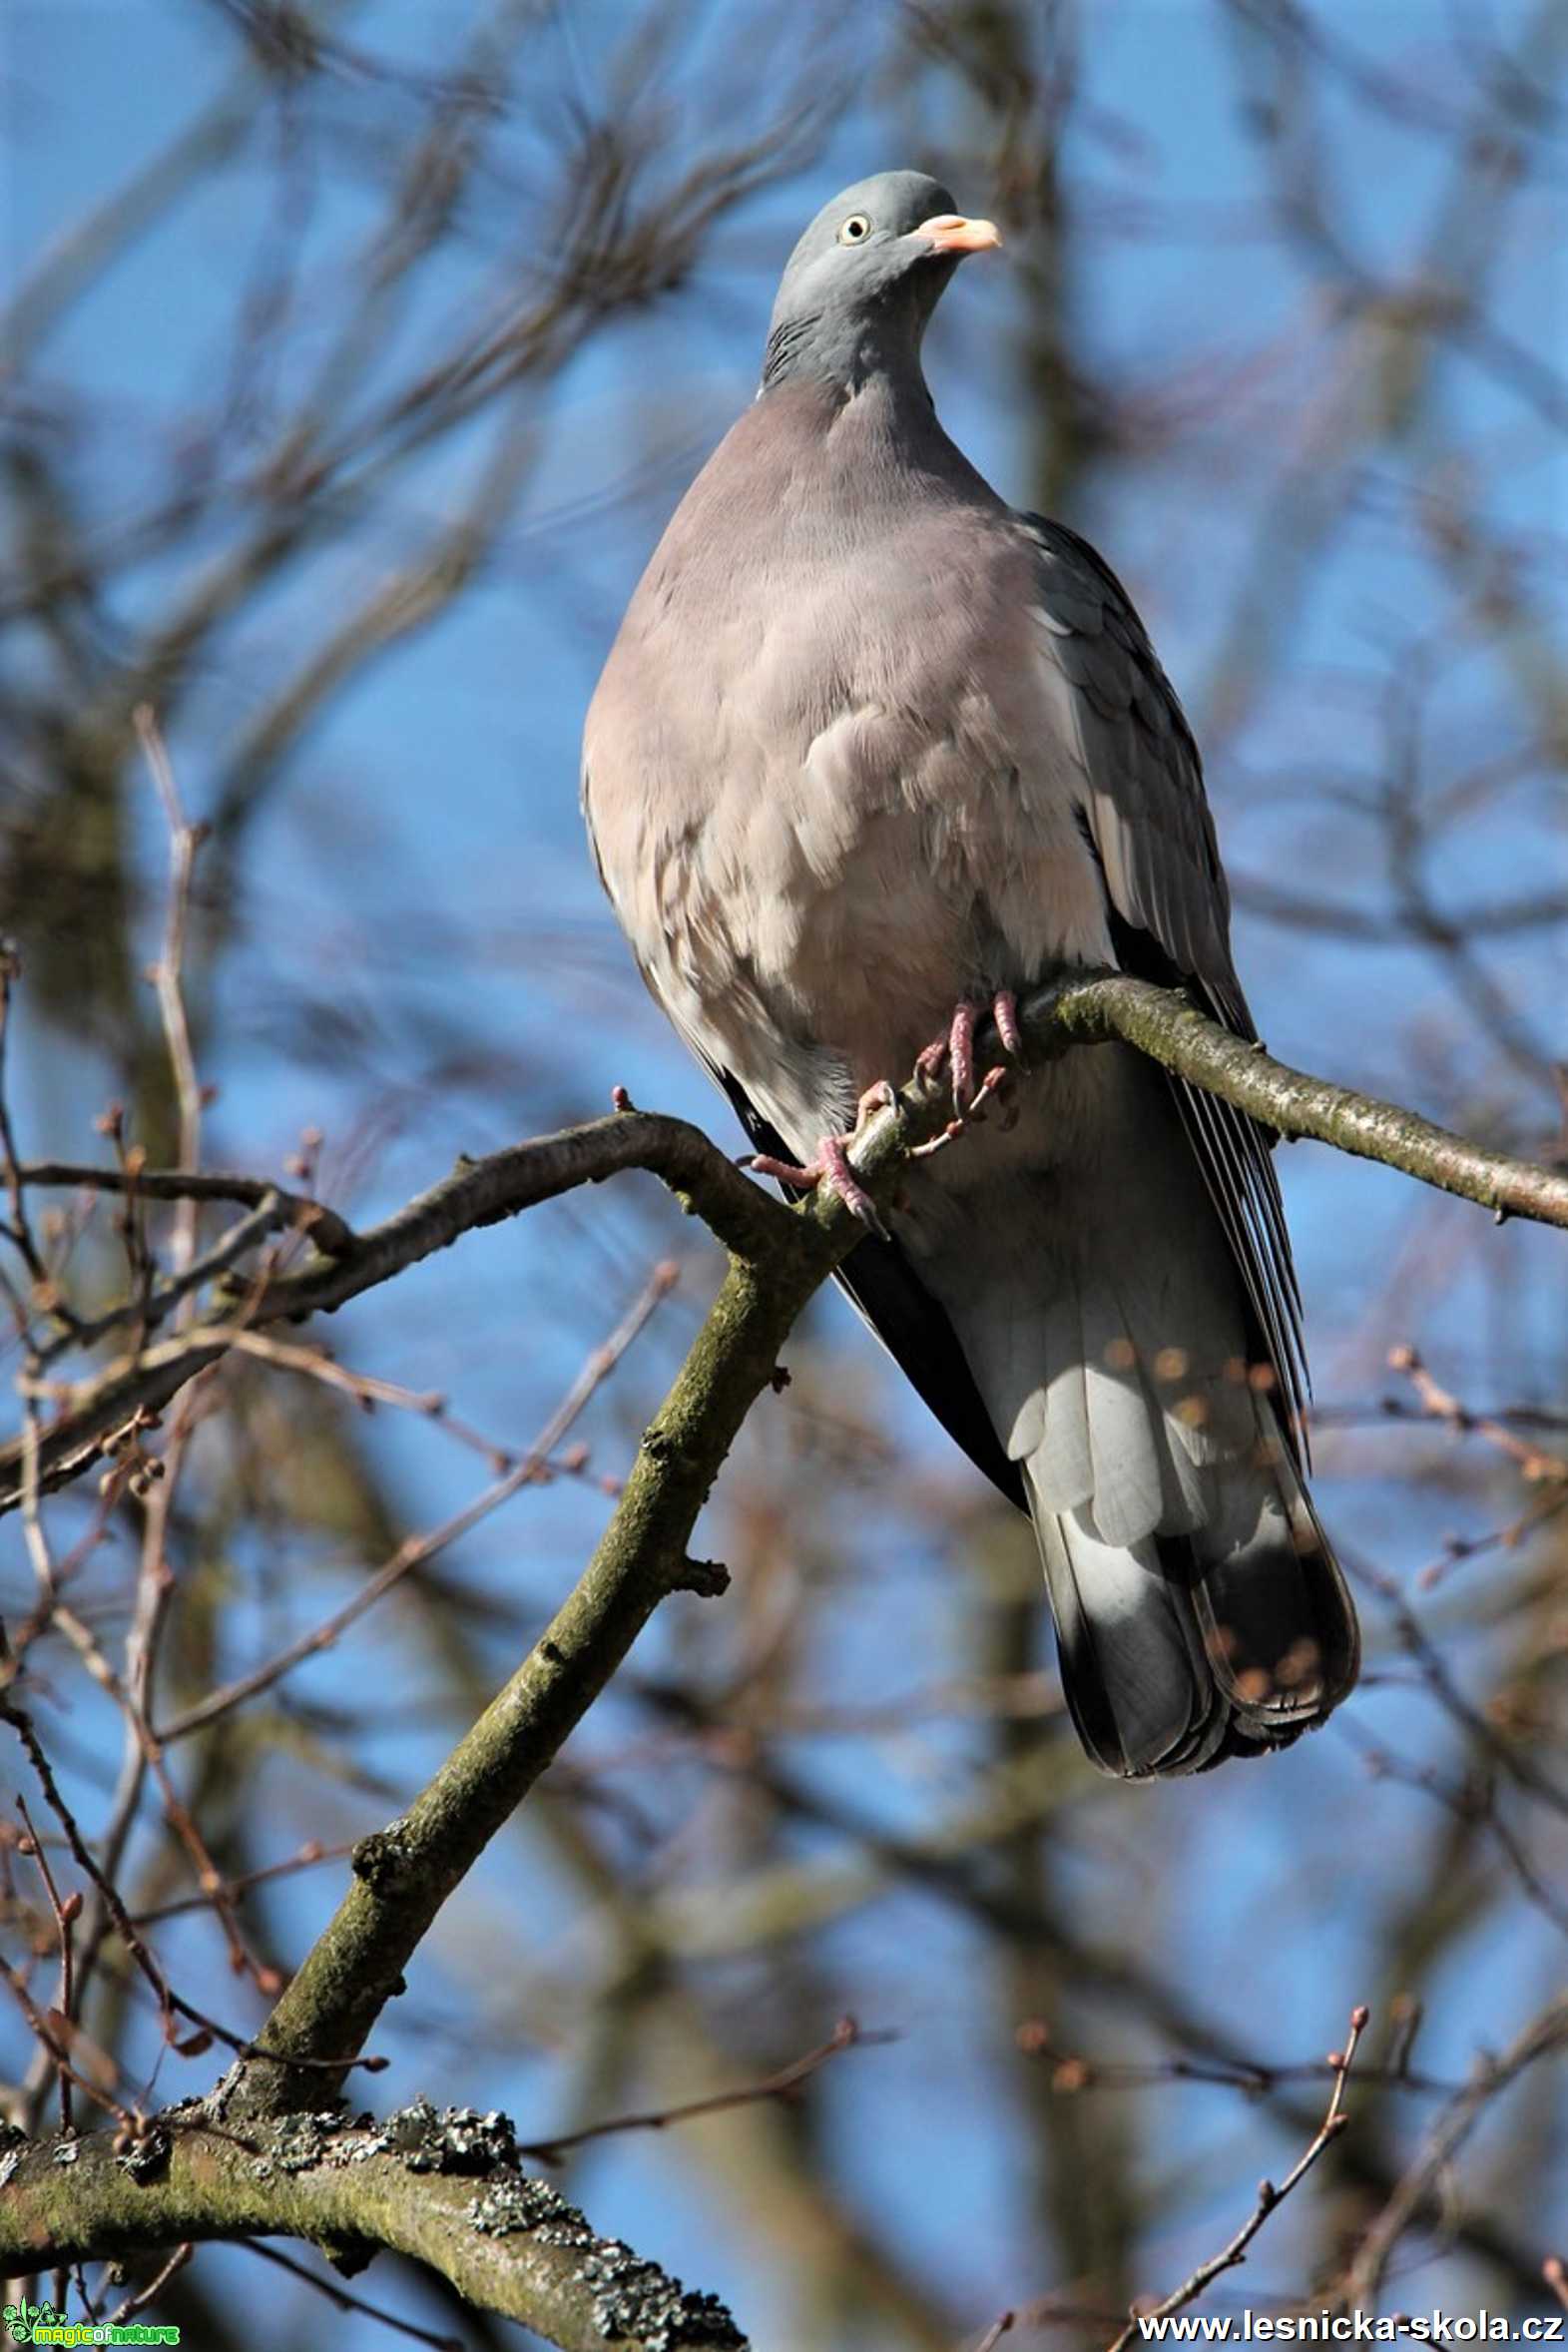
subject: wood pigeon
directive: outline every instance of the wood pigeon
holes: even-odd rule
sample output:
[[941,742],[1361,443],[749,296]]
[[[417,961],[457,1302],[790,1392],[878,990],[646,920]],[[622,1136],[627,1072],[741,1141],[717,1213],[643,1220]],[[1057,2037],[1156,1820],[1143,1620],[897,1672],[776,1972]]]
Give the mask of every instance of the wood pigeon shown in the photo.
[[[1241,1037],[1256,1035],[1231,957],[1228,895],[1192,733],[1127,594],[1103,559],[1068,527],[1005,505],[942,430],[920,364],[922,333],[960,259],[1002,242],[929,177],[897,170],[847,188],[810,223],[784,271],[757,396],[685,495],[632,599],[595,695],[584,735],[583,805],[601,877],[647,982],[688,1045],[728,1094],[772,1173],[858,1194],[842,1150],[863,1093],[945,1051],[962,1105],[973,1100],[973,1019],[991,1006],[1007,1043],[1017,994],[1072,966],[1113,966],[1182,989]],[[1353,1607],[1303,1480],[1300,1300],[1266,1131],[1121,1044],[1070,1050],[1018,1090],[1012,1123],[993,1115],[911,1170],[901,1203],[845,1262],[841,1284],[959,1446],[1035,1522],[1073,1720],[1092,1759],[1121,1777],[1182,1773],[1285,1744],[1323,1719],[1354,1682],[1359,1645]]]

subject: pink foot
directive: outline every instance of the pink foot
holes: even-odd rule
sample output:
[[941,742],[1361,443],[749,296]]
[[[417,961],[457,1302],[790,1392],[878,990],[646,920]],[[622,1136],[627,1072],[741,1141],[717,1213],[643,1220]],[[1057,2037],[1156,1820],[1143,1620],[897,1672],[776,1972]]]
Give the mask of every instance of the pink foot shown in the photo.
[[[985,1116],[980,1106],[1002,1081],[1006,1072],[995,1068],[977,1086],[974,1056],[974,1035],[980,1007],[966,999],[955,1008],[947,1034],[933,1041],[917,1056],[916,1067],[925,1076],[934,1076],[946,1062],[950,1062],[955,1116],[960,1120]],[[1014,992],[1003,990],[996,993],[990,1008],[1004,1049],[1013,1059],[1021,1059],[1023,1043]]]
[[824,1135],[819,1141],[814,1161],[808,1165],[796,1165],[765,1154],[751,1154],[746,1163],[754,1172],[808,1191],[822,1183],[846,1205],[852,1214],[870,1229],[886,1239],[886,1229],[875,1204],[857,1178],[847,1156],[846,1146],[851,1139],[850,1135]]

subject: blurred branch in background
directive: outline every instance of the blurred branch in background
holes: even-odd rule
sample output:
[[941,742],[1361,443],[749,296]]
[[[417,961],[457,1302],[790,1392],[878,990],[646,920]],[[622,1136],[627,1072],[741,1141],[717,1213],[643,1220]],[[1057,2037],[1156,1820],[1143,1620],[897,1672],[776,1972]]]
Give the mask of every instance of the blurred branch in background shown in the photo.
[[[1250,991],[1280,1063],[1414,1110],[1475,1148],[1563,1185],[1568,707],[1559,566],[1568,398],[1555,341],[1567,10],[1540,0],[1360,13],[1267,0],[655,10],[570,0],[208,0],[93,12],[23,0],[5,68],[13,174],[0,466],[0,917],[26,967],[5,1034],[9,1342],[19,1410],[0,1568],[10,1688],[77,1842],[20,1754],[28,1812],[0,1822],[3,2112],[135,2201],[123,2164],[217,2046],[242,2059],[330,1919],[341,1860],[410,1806],[551,1622],[604,1532],[725,1261],[664,1187],[540,1188],[538,1148],[657,1167],[744,1248],[790,1225],[691,1124],[709,1117],[629,981],[576,832],[575,737],[610,626],[674,496],[750,391],[779,263],[827,190],[884,164],[920,163],[1007,227],[1009,267],[938,320],[930,360],[945,420],[1007,494],[1086,529],[1130,581],[1205,741]],[[1323,1737],[1270,1768],[1151,1794],[1096,1782],[1065,1732],[1030,1544],[881,1379],[848,1320],[812,1306],[789,1340],[789,1386],[749,1421],[696,1535],[732,1572],[724,1607],[668,1611],[445,1906],[374,2034],[397,2090],[517,2114],[598,2226],[723,2294],[769,2352],[954,2352],[985,2337],[1108,2345],[1148,2284],[1195,2278],[1317,2132],[1333,2082],[1315,2058],[1356,2001],[1372,2008],[1338,2134],[1204,2307],[1551,2310],[1568,2233],[1560,1992],[1568,1878],[1566,1281],[1561,1241],[1323,1151],[1282,1155],[1315,1340],[1317,1488],[1370,1620],[1364,1688]],[[421,2264],[383,2255],[373,2299],[218,2244],[48,2281],[75,2318],[137,2306],[216,2352],[297,2344],[328,2292],[347,2352],[387,2332],[478,2347],[516,2339]],[[756,2099],[851,2012],[899,2037]],[[674,1115],[591,1120],[615,1079]],[[150,704],[170,734],[162,797],[136,713]],[[484,2182],[433,2175],[459,2213]]]

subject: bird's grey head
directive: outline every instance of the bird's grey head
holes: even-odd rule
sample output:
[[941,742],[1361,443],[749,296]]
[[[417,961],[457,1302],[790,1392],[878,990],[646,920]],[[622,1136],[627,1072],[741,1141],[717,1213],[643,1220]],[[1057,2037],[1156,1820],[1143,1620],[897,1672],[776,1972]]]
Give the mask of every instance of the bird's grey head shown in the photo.
[[815,379],[849,390],[879,370],[911,370],[917,379],[920,341],[935,304],[963,254],[999,247],[1001,239],[991,222],[960,217],[947,190],[925,174],[895,170],[867,178],[846,189],[823,208],[800,238],[784,273],[773,315],[762,380],[764,393],[784,380]]

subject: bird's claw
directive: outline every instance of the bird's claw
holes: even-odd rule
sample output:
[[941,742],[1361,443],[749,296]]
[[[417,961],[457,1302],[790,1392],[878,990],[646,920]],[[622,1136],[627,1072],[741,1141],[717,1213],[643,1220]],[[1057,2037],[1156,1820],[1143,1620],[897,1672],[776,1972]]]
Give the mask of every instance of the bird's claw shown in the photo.
[[[974,1035],[980,1007],[967,998],[956,1006],[947,1033],[923,1049],[916,1059],[916,1071],[927,1077],[935,1077],[945,1063],[950,1064],[954,1113],[959,1121],[984,1119],[983,1103],[1000,1085],[1008,1073],[1002,1066],[991,1069],[977,1085],[974,1055]],[[1016,997],[1009,989],[995,993],[990,1009],[1003,1048],[1014,1061],[1023,1059],[1023,1039],[1018,1019]]]
[[886,1228],[874,1201],[859,1181],[849,1161],[845,1147],[847,1138],[838,1136],[824,1136],[818,1149],[821,1178],[857,1219],[883,1238],[888,1238]]
[[[806,1191],[823,1185],[847,1207],[854,1217],[883,1239],[888,1238],[887,1229],[873,1199],[861,1184],[847,1156],[848,1135],[825,1135],[819,1141],[815,1160],[809,1165],[795,1165],[765,1154],[752,1154],[747,1163],[754,1172]],[[862,1098],[861,1112],[864,1116],[866,1098]],[[884,1101],[874,1107],[885,1107]]]

